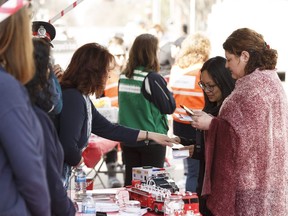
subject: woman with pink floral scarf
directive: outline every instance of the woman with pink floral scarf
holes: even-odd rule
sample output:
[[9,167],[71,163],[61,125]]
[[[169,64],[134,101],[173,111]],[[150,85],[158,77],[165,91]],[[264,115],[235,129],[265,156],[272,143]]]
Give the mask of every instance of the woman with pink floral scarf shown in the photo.
[[234,31],[226,40],[223,45],[227,61],[226,66],[231,72],[233,78],[237,79],[234,91],[224,102],[217,117],[213,117],[201,111],[195,111],[192,126],[196,128],[206,130],[205,155],[206,167],[202,195],[207,196],[207,206],[215,216],[232,215],[287,215],[288,209],[288,181],[288,103],[286,95],[276,71],[277,57],[277,51],[271,48],[264,40],[262,35],[248,28],[242,28]]

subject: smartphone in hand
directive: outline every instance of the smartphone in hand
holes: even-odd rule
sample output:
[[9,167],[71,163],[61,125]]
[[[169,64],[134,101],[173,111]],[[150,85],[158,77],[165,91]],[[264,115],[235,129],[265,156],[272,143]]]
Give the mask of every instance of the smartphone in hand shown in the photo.
[[193,116],[194,115],[196,114],[190,109],[184,105],[180,105],[181,109],[182,108],[188,113]]
[[177,118],[182,121],[187,121],[192,122],[193,120],[191,116],[192,115],[186,115],[176,114]]

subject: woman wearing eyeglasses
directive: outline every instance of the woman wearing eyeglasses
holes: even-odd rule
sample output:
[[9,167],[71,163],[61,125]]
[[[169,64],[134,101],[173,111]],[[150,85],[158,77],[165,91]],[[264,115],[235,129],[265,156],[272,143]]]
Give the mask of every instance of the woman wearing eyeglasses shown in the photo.
[[[204,62],[209,59],[210,51],[210,41],[203,33],[196,33],[186,37],[182,43],[181,48],[173,66],[172,67],[169,82],[171,88],[176,102],[176,109],[173,115],[173,133],[177,136],[183,137],[190,139],[196,140],[196,129],[191,126],[191,122],[185,120],[187,116],[186,111],[181,106],[183,105],[194,110],[202,110],[204,106],[204,97],[202,89],[197,85],[200,80],[200,70]],[[197,182],[199,170],[199,161],[191,158],[184,159],[184,166],[186,178],[186,182],[185,187],[186,191],[196,192]]]
[[[200,80],[198,84],[204,93],[205,101],[205,105],[203,111],[213,116],[217,116],[222,104],[226,97],[228,97],[233,90],[235,86],[235,80],[233,79],[229,70],[225,68],[226,61],[225,58],[218,56],[211,58],[204,63],[201,69],[201,73]],[[198,179],[197,194],[199,198],[199,207],[200,213],[204,216],[208,216],[212,215],[208,208],[206,206],[206,202],[205,198],[201,197],[205,168],[204,151],[205,153],[204,136],[204,130],[196,130],[196,141],[183,138],[181,138],[181,143],[184,145],[190,145],[183,148],[184,149],[188,149],[191,157],[200,161],[199,175]]]
[[249,28],[241,28],[234,31],[223,44],[227,61],[226,66],[231,72],[233,78],[237,79],[235,88],[229,97],[225,100],[217,117],[213,117],[204,112],[195,112],[192,125],[199,129],[206,130],[205,143],[205,174],[202,194],[207,197],[207,205],[213,215],[259,215],[263,216],[276,215],[287,215],[288,209],[288,186],[287,182],[288,176],[288,103],[287,96],[277,73],[276,67],[278,54],[276,50],[267,45],[262,35]]

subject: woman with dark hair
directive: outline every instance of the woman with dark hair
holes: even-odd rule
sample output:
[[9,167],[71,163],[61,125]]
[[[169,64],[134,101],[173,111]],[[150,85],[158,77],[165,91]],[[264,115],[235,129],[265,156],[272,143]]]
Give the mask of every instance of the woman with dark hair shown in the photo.
[[44,146],[45,148],[44,161],[46,165],[46,173],[51,202],[51,214],[60,216],[65,215],[69,216],[75,215],[76,210],[72,202],[68,197],[65,189],[63,186],[62,173],[64,158],[63,150],[54,125],[47,113],[54,107],[51,95],[49,77],[50,70],[49,67],[50,45],[46,41],[41,38],[33,38],[34,52],[34,56],[36,71],[33,79],[28,83],[26,85],[31,100],[34,105],[33,108],[42,126],[44,133]]
[[42,39],[40,38],[35,38],[35,36],[32,40],[34,47],[34,53],[35,69],[35,74],[32,80],[29,81],[26,85],[29,95],[33,103],[47,113],[52,109],[53,109],[53,104],[51,98],[51,94],[49,90],[49,84],[47,81],[50,72],[49,71],[48,67],[49,61],[50,49],[49,44]]
[[[172,93],[168,90],[166,80],[158,73],[160,68],[157,56],[158,46],[158,39],[154,36],[150,34],[142,34],[136,38],[130,50],[128,63],[124,71],[120,76],[119,85],[119,92],[118,96],[119,100],[119,123],[132,128],[156,132],[162,134],[167,134],[168,130],[167,114],[171,114],[174,112],[176,105]],[[166,153],[166,147],[159,145],[152,145],[160,142],[136,142],[136,140],[128,140],[123,143],[122,148],[125,160],[125,186],[131,184],[132,176],[132,167],[148,166],[163,167]]]
[[[203,111],[212,114],[213,116],[217,116],[224,100],[230,95],[233,90],[235,86],[235,80],[232,78],[231,73],[226,67],[225,69],[226,60],[225,58],[218,56],[211,58],[204,63],[200,71],[201,71],[200,82],[198,83],[200,87],[204,92],[205,104]],[[216,90],[218,87],[220,91]],[[215,93],[214,91],[213,87],[215,88]],[[209,82],[205,80],[211,81]]]
[[100,114],[93,105],[88,96],[94,94],[99,98],[103,93],[107,79],[109,78],[109,73],[114,67],[115,62],[112,54],[110,54],[106,48],[96,43],[88,43],[77,49],[72,57],[71,61],[60,82],[63,92],[63,107],[61,112],[56,119],[56,123],[60,140],[64,150],[64,158],[65,164],[64,169],[64,173],[66,181],[66,187],[68,184],[68,180],[71,174],[71,166],[78,166],[83,162],[82,151],[87,144],[88,139],[91,133],[95,134],[108,139],[117,141],[134,142],[142,140],[153,140],[158,143],[165,146],[171,146],[174,140],[165,135],[137,129],[133,129],[113,124]]
[[43,162],[45,151],[43,143],[43,131],[40,123],[32,108],[26,89],[23,85],[30,81],[33,77],[35,68],[33,58],[33,46],[31,38],[31,28],[27,8],[23,5],[24,7],[4,20],[0,22],[0,90],[1,94],[0,101],[0,192],[0,215],[13,216],[27,216],[36,215],[47,216],[51,215],[50,208],[50,200],[45,171],[45,166]]
[[288,105],[287,96],[276,71],[277,57],[277,51],[271,48],[265,41],[262,35],[249,28],[241,28],[234,31],[223,44],[226,58],[226,67],[231,71],[232,77],[237,80],[235,88],[231,94],[224,102],[216,118],[204,112],[195,112],[192,125],[199,129],[206,130],[205,153],[205,161],[206,165],[202,195],[207,196],[207,206],[213,215],[287,215],[288,203],[288,187],[287,183],[288,175],[288,113],[287,109]]
[[[200,70],[204,63],[209,59],[211,47],[211,43],[208,37],[204,34],[200,32],[196,32],[196,33],[189,35],[182,41],[180,49],[176,57],[175,62],[171,69],[169,80],[169,84],[172,90],[176,103],[176,109],[172,116],[173,118],[173,133],[177,136],[184,137],[188,139],[196,139],[196,128],[191,127],[191,121],[185,121],[185,117],[188,117],[185,110],[180,106],[185,106],[194,110],[202,110],[204,106],[204,94],[198,83],[200,79]],[[185,191],[196,192],[198,175],[199,173],[199,161],[192,158],[187,158],[183,160],[184,166],[184,175],[186,176]]]
[[[224,57],[217,56],[207,60],[203,65],[200,71],[201,71],[200,80],[198,84],[204,93],[205,102],[204,111],[214,116],[217,116],[224,100],[230,95],[234,88],[235,84],[235,80],[233,79],[229,70],[225,68],[226,61]],[[192,158],[200,160],[200,163],[198,179],[198,183],[196,191],[199,198],[199,207],[200,213],[204,216],[209,216],[213,214],[209,211],[206,206],[206,202],[205,198],[201,197],[205,168],[204,151],[205,153],[204,131],[200,130],[196,130],[196,144],[192,140],[188,140],[182,137],[180,142],[184,145],[190,145],[182,149],[189,149],[190,157]]]

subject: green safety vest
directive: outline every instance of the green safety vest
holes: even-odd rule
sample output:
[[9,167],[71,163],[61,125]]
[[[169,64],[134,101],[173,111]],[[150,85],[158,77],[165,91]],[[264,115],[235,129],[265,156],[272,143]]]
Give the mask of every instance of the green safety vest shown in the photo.
[[149,73],[138,69],[135,69],[133,75],[133,77],[129,79],[123,74],[120,75],[119,84],[118,100],[119,104],[119,124],[133,128],[143,130],[160,133],[163,134],[167,134],[168,129],[167,114],[162,114],[159,110],[154,104],[147,100],[141,92],[141,88],[144,83],[143,82],[145,78]]

